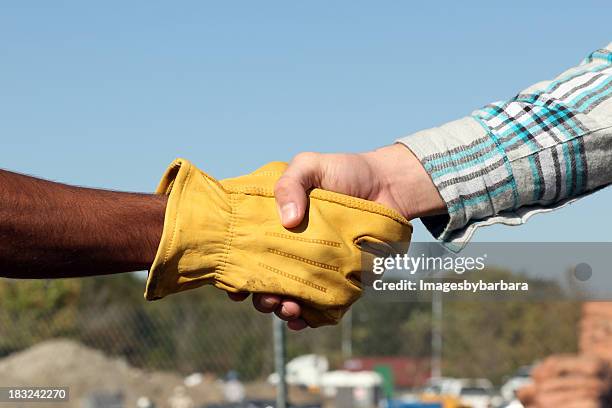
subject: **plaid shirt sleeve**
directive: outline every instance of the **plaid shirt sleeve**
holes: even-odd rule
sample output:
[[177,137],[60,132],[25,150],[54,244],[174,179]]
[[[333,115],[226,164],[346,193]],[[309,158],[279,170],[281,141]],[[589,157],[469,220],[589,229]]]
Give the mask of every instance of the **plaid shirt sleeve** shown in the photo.
[[460,250],[469,240],[478,227],[500,223],[511,225],[523,224],[531,215],[559,208],[612,183],[612,42],[608,47],[593,52],[579,65],[568,70],[552,81],[539,82],[508,101],[493,103],[473,112],[471,116],[431,129],[425,130],[398,140],[412,150],[432,178],[447,206],[448,215],[422,218],[423,222],[433,235],[452,250]]

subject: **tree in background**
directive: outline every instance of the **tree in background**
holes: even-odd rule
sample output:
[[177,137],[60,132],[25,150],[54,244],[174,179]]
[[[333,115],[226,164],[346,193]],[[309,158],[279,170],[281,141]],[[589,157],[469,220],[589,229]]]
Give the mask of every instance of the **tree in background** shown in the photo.
[[[183,373],[208,372],[221,376],[234,369],[246,380],[264,377],[272,371],[272,341],[270,317],[253,311],[249,301],[241,303],[230,302],[223,292],[208,287],[190,291],[154,302],[145,302],[142,295],[144,283],[141,276],[124,274],[75,280],[31,281],[0,280],[0,354],[5,355],[52,337],[69,337],[113,356],[121,356],[133,365],[149,369],[175,370]],[[443,358],[443,375],[466,377],[485,377],[498,381],[519,367],[551,353],[576,351],[576,327],[580,308],[573,302],[564,299],[561,289],[550,282],[531,280],[530,284],[550,292],[552,301],[445,301],[442,322],[444,339]],[[375,300],[366,296],[354,305],[352,339],[354,356],[396,356],[429,359],[431,351],[431,304],[427,302],[388,302]],[[342,325],[288,334],[288,353],[290,358],[305,353],[327,354],[336,368],[342,364],[341,341]],[[504,271],[492,270],[478,273],[477,279],[512,280],[511,273]]]
[[77,325],[78,307],[81,289],[81,281],[68,279],[51,281],[1,279],[0,284],[0,356],[4,356],[12,352],[23,349],[48,338],[62,336],[74,336],[78,330]]

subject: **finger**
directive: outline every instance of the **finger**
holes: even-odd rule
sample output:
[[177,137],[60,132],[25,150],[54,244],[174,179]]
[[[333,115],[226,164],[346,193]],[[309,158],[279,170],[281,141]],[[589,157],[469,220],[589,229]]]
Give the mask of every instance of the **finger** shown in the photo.
[[320,162],[321,155],[316,153],[301,153],[294,158],[283,175],[277,182],[275,186],[275,197],[282,225],[288,228],[293,228],[300,224],[306,211],[307,203],[307,190],[316,186],[316,180],[320,178],[321,169]]
[[286,321],[290,321],[299,318],[301,311],[300,306],[295,301],[289,300],[282,300],[279,307],[275,310],[275,314],[281,319]]
[[275,295],[261,294],[255,294],[253,297],[253,304],[255,309],[263,313],[270,313],[277,309],[280,304],[280,297]]
[[249,295],[249,293],[247,292],[239,292],[237,293],[227,292],[228,297],[232,300],[235,301],[244,301]]
[[303,330],[304,329],[308,326],[304,319],[300,318],[287,322],[287,327],[292,330],[297,331]]

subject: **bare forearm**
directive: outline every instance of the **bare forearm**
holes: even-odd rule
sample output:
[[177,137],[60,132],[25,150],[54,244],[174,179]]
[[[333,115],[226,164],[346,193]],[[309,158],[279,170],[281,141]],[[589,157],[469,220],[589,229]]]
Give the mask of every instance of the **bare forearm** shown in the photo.
[[363,154],[366,159],[383,184],[380,189],[388,195],[388,201],[408,219],[418,218],[446,213],[446,206],[435,185],[417,157],[407,148],[403,145],[397,143],[392,145],[383,147],[371,152]]
[[152,262],[162,233],[166,201],[165,197],[147,194],[129,193],[75,187],[0,170],[0,276],[15,278],[55,278],[115,273],[147,269]]

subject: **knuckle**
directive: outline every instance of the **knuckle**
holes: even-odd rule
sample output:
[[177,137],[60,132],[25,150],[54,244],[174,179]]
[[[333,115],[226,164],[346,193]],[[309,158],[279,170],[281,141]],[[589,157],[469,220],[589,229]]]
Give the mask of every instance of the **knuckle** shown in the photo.
[[267,314],[271,312],[272,312],[272,310],[268,308],[263,306],[260,304],[255,304],[254,306],[256,310],[262,313]]
[[320,153],[312,152],[302,152],[298,154],[293,158],[292,163],[299,164],[310,163],[318,159],[320,155]]
[[274,187],[274,192],[276,196],[287,194],[289,190],[291,182],[289,178],[286,176],[282,176],[276,183]]

